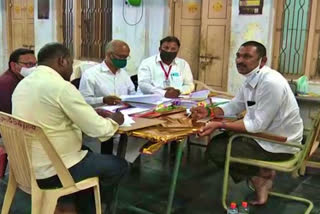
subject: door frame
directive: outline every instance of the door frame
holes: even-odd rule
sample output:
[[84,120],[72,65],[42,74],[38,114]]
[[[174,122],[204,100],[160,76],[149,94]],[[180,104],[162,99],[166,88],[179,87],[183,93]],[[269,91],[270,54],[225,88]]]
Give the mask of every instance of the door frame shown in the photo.
[[6,33],[6,35],[7,51],[6,55],[9,56],[11,55],[9,54],[13,51],[12,48],[12,25],[11,16],[12,18],[11,9],[12,5],[13,7],[11,0],[9,1],[5,1],[5,11],[6,15],[5,16],[6,20],[5,25],[3,29],[8,29]]
[[[222,81],[222,87],[221,87],[223,91],[228,91],[229,67],[230,50],[231,44],[231,32],[232,4],[232,0],[224,0],[226,1],[227,11],[227,17],[229,18],[228,22],[229,21],[228,25],[226,29],[227,37],[225,42],[229,44],[229,48],[225,51],[224,56],[225,58],[225,62],[223,62]],[[170,16],[170,22],[169,26],[170,26],[169,32],[173,35],[174,35],[175,29],[176,8],[178,3],[183,0],[169,0]],[[198,80],[203,81],[205,73],[204,72],[200,67],[200,62],[201,48],[199,51],[199,60],[198,71],[195,77],[193,78]],[[199,36],[201,37],[203,29],[202,28],[202,22],[200,18],[200,34]],[[201,2],[201,12],[202,10],[203,12],[204,8],[203,2]],[[211,0],[207,0],[209,4]],[[202,38],[201,40],[200,38],[200,43],[201,43]],[[202,16],[202,11],[201,13],[201,18]],[[199,46],[200,49],[200,44]]]

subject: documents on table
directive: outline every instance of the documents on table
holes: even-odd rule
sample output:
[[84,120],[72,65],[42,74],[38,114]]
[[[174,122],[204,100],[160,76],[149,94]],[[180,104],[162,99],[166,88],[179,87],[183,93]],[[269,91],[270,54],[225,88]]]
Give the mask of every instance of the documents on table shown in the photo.
[[115,113],[117,109],[125,107],[124,105],[103,105],[105,106],[101,106],[97,107],[97,109],[101,109],[109,111],[114,113],[114,111]]
[[205,100],[207,99],[210,92],[209,90],[201,90],[197,91],[190,93],[190,98],[191,100],[200,101]]
[[124,105],[104,105],[96,108],[101,109],[109,111],[114,113],[118,110],[121,109],[120,112],[124,114],[130,115],[134,114],[141,113],[151,110],[151,108],[149,107],[128,107]]
[[142,103],[146,104],[157,105],[172,101],[172,99],[166,98],[161,95],[155,94],[150,94],[146,95],[124,95],[120,97],[123,102],[125,102],[132,103],[130,102],[138,103]]
[[124,120],[123,124],[120,125],[120,127],[131,127],[131,124],[135,123],[135,122],[131,117],[126,114],[122,114],[124,115]]

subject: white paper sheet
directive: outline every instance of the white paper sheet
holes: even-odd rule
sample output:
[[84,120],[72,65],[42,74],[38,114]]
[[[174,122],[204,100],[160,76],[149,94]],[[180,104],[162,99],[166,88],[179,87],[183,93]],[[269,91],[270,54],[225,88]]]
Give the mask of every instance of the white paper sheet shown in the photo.
[[100,106],[96,108],[98,109],[102,109],[107,110],[111,112],[115,112],[117,110],[115,109],[121,108],[126,106],[122,105],[103,105],[105,106]]
[[123,124],[120,125],[120,127],[130,127],[131,125],[132,124],[136,122],[132,119],[133,118],[127,115],[128,114],[123,114],[124,116],[124,120]]
[[129,115],[140,113],[151,110],[151,108],[136,107],[132,107],[130,108],[124,109],[120,111],[121,113]]
[[121,100],[125,102],[133,102],[144,103],[149,104],[158,105],[163,103],[172,101],[172,99],[166,98],[160,95],[154,94],[150,94],[152,95],[125,95],[121,96]]

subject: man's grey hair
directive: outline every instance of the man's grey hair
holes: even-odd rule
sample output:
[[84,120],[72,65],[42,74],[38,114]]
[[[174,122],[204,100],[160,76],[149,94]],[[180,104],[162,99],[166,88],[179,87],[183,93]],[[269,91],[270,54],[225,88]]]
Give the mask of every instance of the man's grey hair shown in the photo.
[[119,40],[113,40],[111,41],[106,45],[105,50],[106,54],[111,53],[113,53],[115,49],[118,45],[124,45],[128,46],[127,43],[123,42],[125,41]]

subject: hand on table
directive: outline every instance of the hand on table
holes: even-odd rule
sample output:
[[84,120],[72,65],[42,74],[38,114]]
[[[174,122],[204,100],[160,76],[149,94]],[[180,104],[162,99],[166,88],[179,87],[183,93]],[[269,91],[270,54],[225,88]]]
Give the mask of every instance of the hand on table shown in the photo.
[[169,87],[165,89],[166,91],[165,95],[163,95],[167,98],[175,98],[179,97],[180,93],[180,92],[179,90],[172,87]]
[[109,105],[114,105],[119,104],[121,103],[121,99],[119,97],[115,96],[107,96],[103,97],[103,103]]
[[121,112],[118,112],[111,114],[109,118],[110,118],[116,122],[120,125],[123,124],[124,120],[124,116]]
[[207,123],[204,127],[201,128],[198,134],[200,135],[198,136],[204,136],[209,135],[214,131],[220,128],[221,126],[221,122],[216,122],[215,121]]
[[202,106],[197,106],[199,107],[194,107],[190,109],[191,113],[192,120],[195,121],[199,120],[200,119],[206,118],[208,116],[208,112],[206,108]]
[[105,118],[108,117],[110,117],[112,114],[113,113],[107,110],[101,109],[96,109],[94,110],[98,113],[97,114]]

